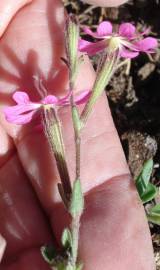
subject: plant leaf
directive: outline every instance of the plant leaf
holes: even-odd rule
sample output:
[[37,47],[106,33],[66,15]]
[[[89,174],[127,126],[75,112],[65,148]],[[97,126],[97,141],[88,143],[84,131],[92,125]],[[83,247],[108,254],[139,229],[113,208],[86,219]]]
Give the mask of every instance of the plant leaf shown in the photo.
[[143,203],[149,202],[150,201],[155,198],[156,194],[157,194],[157,190],[156,186],[150,183],[149,183],[144,193],[140,196]]
[[44,259],[47,263],[51,265],[52,264],[54,260],[57,255],[56,249],[52,246],[42,246],[41,249],[41,253]]
[[141,197],[142,197],[144,193],[145,193],[149,183],[149,179],[150,180],[153,169],[153,161],[154,160],[150,159],[149,160],[145,162],[141,172],[137,178],[135,182],[136,184],[137,189],[140,196]]
[[70,230],[67,228],[65,228],[62,235],[62,239],[61,242],[62,240],[62,245],[66,248],[70,248],[72,245],[72,236]]
[[82,214],[84,206],[84,200],[82,191],[81,186],[80,180],[79,179],[75,181],[73,187],[71,202],[70,207],[70,212],[73,218],[75,218],[77,216]]
[[148,159],[150,160],[146,161],[143,167],[143,169],[141,175],[142,178],[146,186],[147,187],[149,183],[149,181],[151,177],[153,169],[153,161],[152,159]]
[[153,223],[159,225],[160,225],[160,204],[157,204],[157,205],[150,209],[149,213],[147,215],[148,220]]
[[150,179],[152,174],[153,168],[153,161],[154,160],[150,159],[149,160],[145,162],[141,172],[139,176],[138,176],[136,180],[137,184],[139,182],[144,182],[142,183],[144,188],[146,188],[148,186],[149,182]]

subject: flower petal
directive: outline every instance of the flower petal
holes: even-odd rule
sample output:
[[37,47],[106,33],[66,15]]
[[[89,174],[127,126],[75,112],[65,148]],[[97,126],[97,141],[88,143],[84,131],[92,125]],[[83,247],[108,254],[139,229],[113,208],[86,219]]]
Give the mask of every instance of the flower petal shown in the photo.
[[[22,123],[23,121],[28,121],[30,116],[30,115],[34,114],[40,106],[39,104],[29,104],[23,105],[19,104],[21,105],[17,105],[10,107],[4,108],[3,112],[4,110],[5,117],[8,122],[15,123]],[[28,119],[27,117],[26,114],[27,115],[29,115]],[[27,123],[29,122],[25,122]]]
[[23,114],[23,113],[35,110],[37,110],[40,106],[39,104],[29,103],[31,104],[20,105],[22,104],[18,105],[17,105],[9,107],[4,108],[4,113],[8,115],[10,114],[11,115],[16,115]]
[[151,37],[148,37],[144,39],[140,41],[139,41],[135,44],[134,45],[137,50],[143,52],[149,52],[156,49],[158,47],[158,43],[156,39]]
[[70,97],[73,91],[71,90],[67,92],[69,93],[65,94],[67,95],[63,97],[58,100],[58,104],[59,106],[68,105],[70,104]]
[[16,91],[13,95],[13,99],[15,100],[17,104],[26,104],[30,102],[30,100],[28,94],[25,92],[20,91]]
[[77,105],[82,104],[87,102],[91,94],[91,91],[87,90],[84,91],[77,96],[76,96],[74,100]]
[[91,56],[96,54],[97,53],[102,51],[106,48],[107,44],[105,40],[99,41],[94,43],[86,41],[86,40],[81,39],[79,42],[79,51],[81,52],[85,52],[89,55]]
[[124,48],[120,51],[120,56],[124,58],[128,58],[131,59],[137,57],[139,54],[139,52],[136,52],[128,50]]
[[97,32],[98,36],[103,38],[104,37],[112,34],[112,30],[113,30],[112,24],[108,21],[104,21],[100,23],[97,29]]
[[119,35],[123,37],[125,37],[129,39],[134,37],[136,30],[135,26],[133,24],[129,23],[122,23],[119,28]]
[[91,36],[95,38],[98,38],[97,33],[93,32],[89,27],[83,27],[84,34],[85,32],[86,34]]
[[42,102],[44,104],[53,104],[53,105],[58,103],[58,98],[56,96],[52,95],[49,95],[43,99]]
[[11,123],[19,125],[27,124],[28,123],[32,120],[33,116],[35,113],[35,111],[30,111],[32,112],[29,112],[25,114],[19,114],[21,115],[15,114],[16,115],[7,114],[5,113],[6,120]]

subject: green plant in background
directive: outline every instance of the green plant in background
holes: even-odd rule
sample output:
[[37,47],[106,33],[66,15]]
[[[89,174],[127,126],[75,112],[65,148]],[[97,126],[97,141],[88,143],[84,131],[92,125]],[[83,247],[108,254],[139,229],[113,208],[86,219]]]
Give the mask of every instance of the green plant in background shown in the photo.
[[[150,182],[153,171],[154,164],[152,159],[149,159],[149,160],[145,162],[143,167],[138,177],[136,178],[135,183],[140,197],[143,203],[144,204],[150,202],[155,199],[156,196],[158,192],[158,190],[156,186]],[[160,204],[157,204],[153,206],[148,210],[146,210],[146,213],[148,220],[149,221],[155,224],[160,225]]]

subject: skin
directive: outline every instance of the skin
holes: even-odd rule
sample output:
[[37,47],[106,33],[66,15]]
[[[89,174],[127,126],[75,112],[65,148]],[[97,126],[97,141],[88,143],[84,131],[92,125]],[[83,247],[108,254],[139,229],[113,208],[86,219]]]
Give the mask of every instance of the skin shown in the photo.
[[106,6],[109,7],[114,7],[118,5],[120,5],[128,1],[124,0],[97,0],[99,1],[95,0],[81,0],[89,4],[93,4],[91,5],[106,7]]
[[[80,246],[80,259],[84,262],[85,270],[97,270],[102,269],[113,270],[117,269],[122,270],[154,270],[155,266],[150,235],[143,208],[140,202],[128,169],[121,145],[113,122],[105,95],[97,103],[95,110],[92,114],[83,133],[82,156],[82,183],[86,201],[84,214],[81,225]],[[0,267],[1,270],[50,270],[41,257],[39,247],[45,243],[59,241],[62,228],[68,224],[68,218],[64,210],[57,192],[57,185],[58,177],[54,162],[44,135],[41,129],[36,127],[36,122],[21,128],[8,124],[1,112],[0,117],[0,136],[1,140],[0,155],[0,173],[1,177],[0,186],[0,232],[6,240],[7,245],[3,260]],[[12,104],[11,96],[15,89],[22,89],[31,95],[32,101],[40,98],[34,84],[33,76],[39,74],[50,94],[63,94],[67,86],[67,74],[66,69],[60,59],[64,52],[64,38],[63,34],[64,24],[64,10],[59,0],[35,0],[17,13],[19,8],[26,4],[26,1],[17,1],[19,4],[18,8],[11,8],[1,32],[2,33],[12,18],[16,13],[6,32],[1,39],[0,46],[0,107]],[[66,150],[70,173],[73,179],[74,163],[74,150],[72,144],[73,137],[70,119],[70,113],[68,109],[63,109],[60,113],[64,129]],[[95,75],[87,58],[81,69],[76,88],[77,92],[92,87]],[[4,240],[0,237],[0,257],[4,249]],[[2,8],[1,13],[6,3],[12,7],[13,1],[1,1]]]
[[0,235],[0,262],[1,260],[6,246],[6,242],[4,238]]

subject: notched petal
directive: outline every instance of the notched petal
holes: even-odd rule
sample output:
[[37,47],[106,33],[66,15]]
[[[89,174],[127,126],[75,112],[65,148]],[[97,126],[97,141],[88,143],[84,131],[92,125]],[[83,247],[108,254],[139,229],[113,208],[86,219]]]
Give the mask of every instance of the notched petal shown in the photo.
[[13,99],[15,100],[17,104],[26,104],[30,102],[30,100],[28,94],[25,92],[20,91],[16,91],[13,95]]
[[89,27],[84,27],[83,30],[85,34],[86,32],[86,34],[91,36],[95,38],[97,38],[97,33],[93,32]]
[[86,41],[86,40],[81,39],[79,42],[79,51],[81,52],[85,52],[89,55],[91,56],[96,54],[97,53],[102,51],[106,48],[107,44],[105,40],[99,41],[94,43]]
[[52,95],[48,95],[48,96],[44,98],[42,102],[44,103],[42,104],[53,104],[53,105],[58,103],[58,98],[56,96]]
[[150,37],[148,37],[140,41],[138,41],[135,45],[135,46],[137,49],[138,50],[144,52],[150,52],[150,50],[155,50],[158,46],[158,44],[157,39]]
[[122,23],[119,28],[119,34],[120,36],[125,37],[129,39],[134,37],[135,35],[136,29],[134,25],[130,23]]
[[136,52],[125,49],[123,49],[122,51],[121,49],[120,55],[121,57],[126,58],[132,59],[133,58],[137,57],[139,54],[139,52]]
[[100,23],[97,29],[97,32],[98,36],[103,38],[104,37],[112,34],[112,30],[113,30],[112,24],[108,21],[102,21],[104,22]]
[[31,112],[25,114],[19,115],[15,115],[7,117],[6,118],[7,121],[13,124],[22,125],[26,124],[30,122],[32,121],[30,120],[32,120],[35,113],[35,111],[31,111]]
[[84,91],[77,96],[76,96],[74,100],[77,105],[79,105],[87,102],[91,94],[91,91],[90,90],[86,90]]

